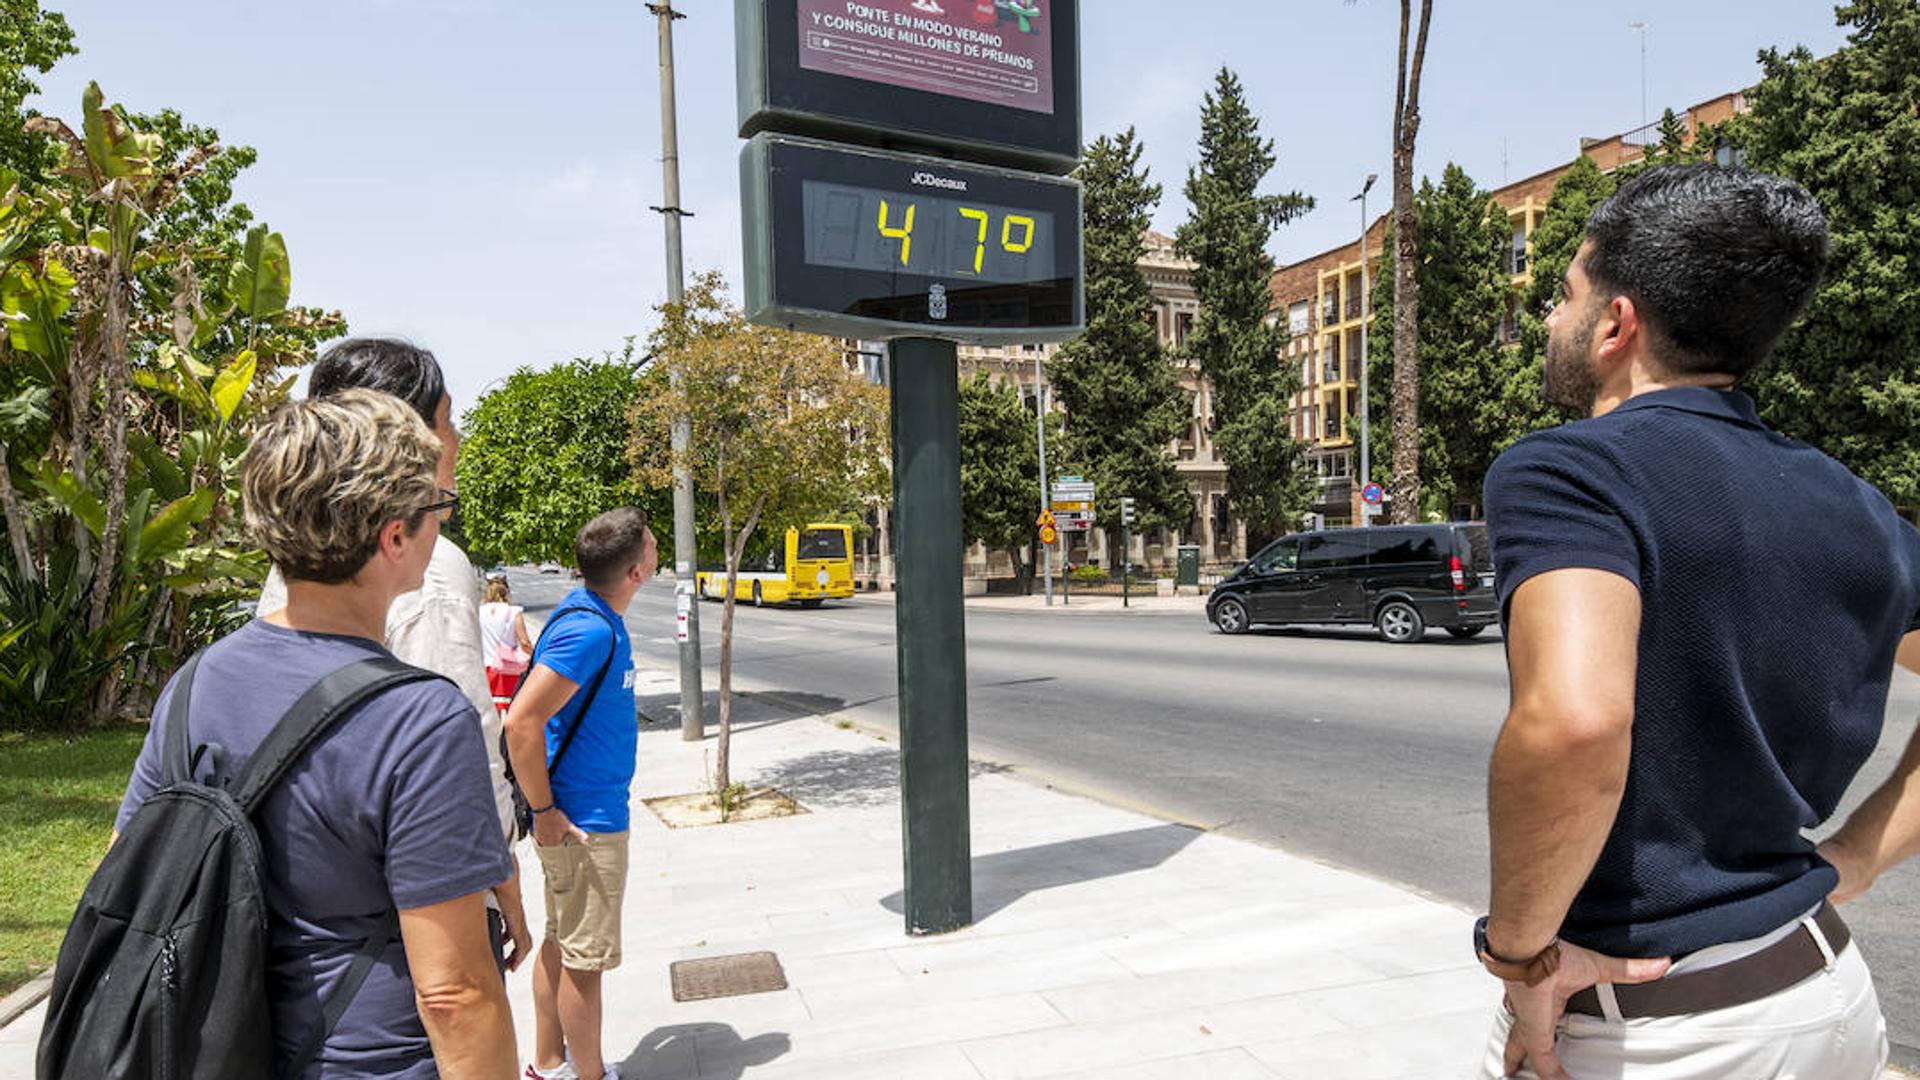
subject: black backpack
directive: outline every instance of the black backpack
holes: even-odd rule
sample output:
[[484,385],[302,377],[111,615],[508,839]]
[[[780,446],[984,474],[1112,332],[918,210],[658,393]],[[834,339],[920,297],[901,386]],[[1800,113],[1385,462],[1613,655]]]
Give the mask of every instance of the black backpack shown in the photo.
[[[571,607],[556,614],[542,629],[540,640],[544,641],[547,634],[565,615],[577,611],[591,613],[599,618],[615,631],[609,654],[589,686],[581,707],[548,762],[549,781],[558,768],[593,703],[617,653],[618,635],[613,620],[596,607]],[[523,793],[514,772],[506,734],[503,729],[500,735],[500,752],[506,779],[511,788],[514,818],[514,843],[531,834],[533,817],[531,804]],[[514,690],[514,699],[525,684],[524,677]]]
[[[164,731],[163,787],[140,805],[89,881],[59,953],[37,1056],[38,1080],[264,1080],[275,1075],[275,1043],[268,991],[268,917],[260,840],[250,817],[286,770],[337,721],[364,701],[392,687],[439,676],[386,657],[356,661],[324,677],[296,701],[230,783],[224,778],[224,750],[212,744],[193,748],[187,725],[191,684],[203,652],[190,659],[176,680]],[[372,967],[398,933],[398,913],[390,909],[382,926],[366,941],[285,1076],[299,1077],[309,1066]],[[213,762],[213,784],[191,778],[203,752]]]

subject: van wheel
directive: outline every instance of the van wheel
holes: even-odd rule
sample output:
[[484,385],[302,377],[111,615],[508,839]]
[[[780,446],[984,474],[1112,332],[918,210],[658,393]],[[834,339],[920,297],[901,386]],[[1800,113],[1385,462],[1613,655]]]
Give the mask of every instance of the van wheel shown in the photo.
[[1425,629],[1422,617],[1414,606],[1404,601],[1391,601],[1381,607],[1376,615],[1375,626],[1382,639],[1390,643],[1401,644],[1419,641],[1424,635]]
[[1236,598],[1227,598],[1220,601],[1215,607],[1213,614],[1213,622],[1223,634],[1233,635],[1244,634],[1250,628],[1251,622],[1245,603]]
[[1485,630],[1485,625],[1468,627],[1453,627],[1447,628],[1447,632],[1453,637],[1459,639],[1466,639],[1475,637]]
[[755,607],[765,607],[762,592],[762,585],[758,582],[754,582],[752,589],[752,602]]

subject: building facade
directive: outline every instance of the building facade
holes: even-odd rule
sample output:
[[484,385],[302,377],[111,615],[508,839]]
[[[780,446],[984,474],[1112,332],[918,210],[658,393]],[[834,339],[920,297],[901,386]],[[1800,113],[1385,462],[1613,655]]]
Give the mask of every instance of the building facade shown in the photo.
[[[1187,521],[1175,527],[1150,529],[1134,537],[1130,561],[1156,567],[1172,565],[1178,545],[1199,545],[1203,563],[1227,563],[1245,559],[1245,528],[1228,512],[1225,466],[1216,459],[1210,435],[1210,393],[1196,368],[1178,355],[1196,325],[1200,307],[1191,279],[1193,264],[1176,253],[1173,238],[1150,230],[1144,235],[1145,251],[1138,264],[1153,294],[1155,327],[1160,341],[1180,373],[1180,383],[1193,402],[1187,430],[1168,445],[1181,475],[1187,480],[1193,508]],[[1043,395],[1048,411],[1060,410],[1046,382],[1045,365],[1058,349],[1056,345],[962,346],[959,351],[960,378],[966,380],[983,371],[996,383],[1017,387],[1031,410]],[[1071,545],[1067,559],[1074,564],[1119,565],[1101,532],[1066,534]],[[976,576],[1006,576],[1014,573],[1003,554],[974,547],[969,556],[969,573]],[[1062,471],[1050,457],[1050,479]],[[1036,517],[1041,495],[1035,491]]]

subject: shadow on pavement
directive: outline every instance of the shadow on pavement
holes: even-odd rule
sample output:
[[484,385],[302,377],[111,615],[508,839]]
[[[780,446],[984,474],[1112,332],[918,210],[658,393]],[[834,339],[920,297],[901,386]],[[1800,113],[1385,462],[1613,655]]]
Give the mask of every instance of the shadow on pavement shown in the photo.
[[732,1026],[720,1023],[692,1023],[659,1027],[648,1033],[619,1066],[623,1080],[738,1080],[750,1069],[767,1064],[790,1052],[791,1038],[785,1033],[768,1033],[743,1041]]
[[[1189,845],[1202,831],[1181,825],[1167,824],[1100,836],[1075,839],[976,857],[972,860],[975,921],[984,921],[1028,894],[1046,889],[1102,879],[1155,868]],[[883,898],[879,903],[892,913],[904,913],[904,892],[896,892]]]
[[[1331,640],[1372,641],[1389,648],[1399,648],[1380,639],[1378,634],[1371,626],[1255,626],[1247,632],[1249,636],[1276,638],[1306,638]],[[1443,630],[1429,629],[1418,645],[1433,647],[1478,647],[1500,645],[1503,639],[1496,633],[1485,633],[1467,638],[1456,638]]]
[[[754,783],[777,788],[810,808],[867,808],[897,803],[899,792],[899,754],[892,745],[859,751],[818,751],[754,772]],[[970,777],[1008,772],[1009,767],[983,762],[969,762]]]
[[[797,719],[826,715],[844,710],[848,705],[845,699],[824,695],[785,691],[771,695],[736,691],[733,696],[732,725],[735,733],[784,723]],[[677,728],[681,722],[680,697],[676,693],[641,695],[636,698],[637,712],[650,725]],[[705,717],[711,738],[719,717],[719,696],[717,690],[705,695]]]

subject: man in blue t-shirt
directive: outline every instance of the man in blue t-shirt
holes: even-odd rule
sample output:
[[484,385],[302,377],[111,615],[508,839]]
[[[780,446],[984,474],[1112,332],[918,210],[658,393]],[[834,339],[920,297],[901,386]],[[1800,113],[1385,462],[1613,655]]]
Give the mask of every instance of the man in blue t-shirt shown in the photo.
[[528,675],[506,718],[505,727],[516,778],[533,812],[535,849],[544,873],[546,932],[534,966],[535,1054],[526,1076],[535,1080],[618,1080],[618,1066],[604,1062],[601,1050],[601,976],[620,962],[622,902],[628,867],[629,796],[636,763],[637,733],[631,643],[622,620],[633,596],[656,570],[657,548],[643,511],[629,507],[606,512],[583,526],[576,540],[577,564],[585,581],[555,608],[536,647]]
[[1815,293],[1829,256],[1826,220],[1808,191],[1789,181],[1736,169],[1688,164],[1654,169],[1625,184],[1594,212],[1552,312],[1543,381],[1547,397],[1591,417],[1520,440],[1489,471],[1484,494],[1505,628],[1512,701],[1489,767],[1492,906],[1475,927],[1475,954],[1507,987],[1482,1075],[1681,1078],[1878,1078],[1888,1055],[1885,1027],[1865,960],[1835,908],[1920,844],[1920,741],[1891,780],[1824,845],[1804,836],[1827,819],[1878,742],[1895,660],[1920,671],[1920,535],[1879,492],[1819,451],[1771,431],[1736,385],[1766,358]]

